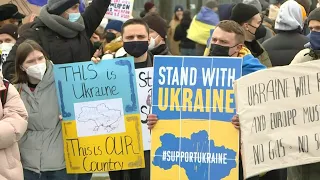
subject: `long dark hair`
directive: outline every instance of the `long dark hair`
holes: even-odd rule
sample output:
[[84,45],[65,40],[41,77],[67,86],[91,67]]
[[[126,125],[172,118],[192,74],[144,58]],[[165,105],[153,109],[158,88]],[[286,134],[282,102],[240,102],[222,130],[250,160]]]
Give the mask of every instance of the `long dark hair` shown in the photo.
[[22,65],[30,53],[36,50],[42,52],[46,60],[47,58],[48,57],[42,47],[36,42],[32,40],[26,40],[18,46],[16,53],[15,66],[15,72],[13,80],[13,84],[22,83],[27,83],[28,81],[28,76],[25,71],[24,71],[21,69]]
[[183,17],[181,21],[181,26],[188,29],[192,21],[191,15],[191,11],[187,10],[186,9],[183,13]]

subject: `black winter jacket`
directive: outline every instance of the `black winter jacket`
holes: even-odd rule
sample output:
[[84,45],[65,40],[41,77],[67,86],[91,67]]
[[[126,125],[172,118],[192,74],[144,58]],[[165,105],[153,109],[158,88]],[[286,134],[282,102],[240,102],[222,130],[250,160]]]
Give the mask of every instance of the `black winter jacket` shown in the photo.
[[297,53],[304,49],[304,45],[310,40],[305,36],[296,31],[279,31],[277,35],[264,42],[262,45],[264,47],[268,54],[270,58],[271,62],[273,66],[280,66],[289,65],[294,58]]
[[85,26],[85,30],[75,37],[73,38],[66,38],[61,36],[57,33],[50,29],[38,18],[33,22],[29,29],[25,30],[20,36],[7,58],[7,61],[3,65],[3,74],[6,79],[11,80],[15,71],[15,58],[17,47],[23,42],[28,39],[34,40],[41,45],[49,57],[49,59],[53,61],[54,64],[60,64],[78,62],[86,61],[90,61],[93,54],[93,46],[90,40],[90,38],[96,29],[99,25],[105,15],[111,0],[96,0],[88,7],[82,15],[84,22]]
[[181,41],[180,44],[180,48],[191,49],[195,49],[195,42],[194,42],[191,40],[187,38],[187,30],[189,29],[190,23],[189,25],[179,24],[176,28],[174,35],[174,40],[177,41]]

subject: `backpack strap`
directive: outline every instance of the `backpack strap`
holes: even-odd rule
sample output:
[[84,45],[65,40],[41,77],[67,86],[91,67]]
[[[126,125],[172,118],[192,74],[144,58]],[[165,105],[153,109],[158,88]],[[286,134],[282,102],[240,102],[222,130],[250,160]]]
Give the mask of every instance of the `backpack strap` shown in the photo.
[[2,108],[4,108],[5,102],[6,104],[8,89],[10,84],[8,80],[4,79],[3,80],[3,81],[5,88],[4,90],[0,91],[1,102],[2,104]]

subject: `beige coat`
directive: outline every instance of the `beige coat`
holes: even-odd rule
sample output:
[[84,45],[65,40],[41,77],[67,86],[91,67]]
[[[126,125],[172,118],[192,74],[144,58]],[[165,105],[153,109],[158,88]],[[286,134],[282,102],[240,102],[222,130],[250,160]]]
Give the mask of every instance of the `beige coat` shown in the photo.
[[[9,85],[6,104],[5,104],[3,109],[0,103],[0,180],[23,180],[23,171],[22,166],[20,160],[20,154],[18,146],[18,142],[25,132],[27,128],[27,121],[28,115],[25,107],[21,99],[19,94],[13,85]],[[0,91],[5,89],[2,78],[2,74],[0,72]]]
[[176,27],[180,24],[180,21],[174,20],[173,18],[170,23],[170,27],[168,31],[169,48],[170,51],[172,55],[180,55],[180,49],[179,44],[180,46],[180,41],[175,41],[174,39],[174,35]]
[[299,52],[294,58],[291,62],[291,64],[295,64],[307,62],[311,61],[314,59],[308,54],[310,51],[310,49],[306,48],[308,49],[304,49]]

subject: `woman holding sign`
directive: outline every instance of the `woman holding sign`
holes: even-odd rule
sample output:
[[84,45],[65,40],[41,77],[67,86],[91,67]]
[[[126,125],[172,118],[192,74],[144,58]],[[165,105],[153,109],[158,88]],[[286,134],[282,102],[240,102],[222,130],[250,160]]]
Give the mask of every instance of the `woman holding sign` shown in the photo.
[[23,101],[29,114],[29,122],[26,133],[20,140],[19,145],[22,160],[21,160],[24,170],[24,180],[34,180],[39,179],[44,180],[74,180],[78,179],[87,180],[91,179],[91,174],[87,175],[83,175],[67,174],[66,170],[62,134],[61,119],[59,115],[59,107],[54,80],[53,68],[53,64],[47,59],[44,51],[39,44],[31,40],[27,40],[17,47],[15,73],[14,80],[15,86],[20,94]]

